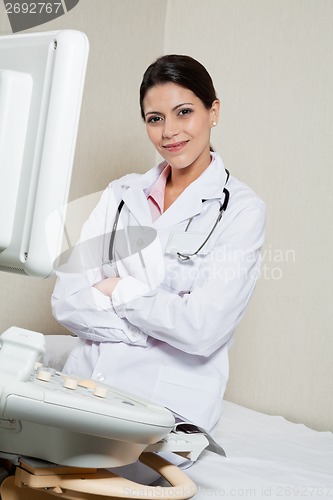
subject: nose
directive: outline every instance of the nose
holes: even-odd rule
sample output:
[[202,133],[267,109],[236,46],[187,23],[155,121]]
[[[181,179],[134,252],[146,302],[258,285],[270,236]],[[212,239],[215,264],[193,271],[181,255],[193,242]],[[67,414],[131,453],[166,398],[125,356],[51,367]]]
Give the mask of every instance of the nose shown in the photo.
[[170,139],[179,134],[179,124],[176,119],[177,118],[169,117],[165,117],[164,121],[163,134],[163,138]]

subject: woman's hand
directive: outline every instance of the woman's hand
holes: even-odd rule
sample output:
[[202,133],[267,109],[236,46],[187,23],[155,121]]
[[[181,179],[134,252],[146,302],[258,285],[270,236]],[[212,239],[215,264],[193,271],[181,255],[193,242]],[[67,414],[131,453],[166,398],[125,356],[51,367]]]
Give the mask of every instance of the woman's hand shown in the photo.
[[105,295],[111,297],[114,290],[116,286],[121,279],[122,278],[116,277],[109,277],[95,284],[94,287],[96,288]]

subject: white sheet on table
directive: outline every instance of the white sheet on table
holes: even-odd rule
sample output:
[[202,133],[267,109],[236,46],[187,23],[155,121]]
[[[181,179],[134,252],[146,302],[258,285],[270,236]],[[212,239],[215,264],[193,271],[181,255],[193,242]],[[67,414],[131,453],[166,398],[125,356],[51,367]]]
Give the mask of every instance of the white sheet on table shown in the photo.
[[224,401],[223,416],[213,434],[214,438],[222,445],[228,455],[227,459],[205,451],[201,458],[186,472],[198,486],[198,493],[194,496],[195,500],[206,500],[210,498],[265,498],[270,500],[281,499],[316,499],[333,498],[333,434],[329,432],[318,432],[310,429],[303,425],[292,423],[279,416],[270,416]]

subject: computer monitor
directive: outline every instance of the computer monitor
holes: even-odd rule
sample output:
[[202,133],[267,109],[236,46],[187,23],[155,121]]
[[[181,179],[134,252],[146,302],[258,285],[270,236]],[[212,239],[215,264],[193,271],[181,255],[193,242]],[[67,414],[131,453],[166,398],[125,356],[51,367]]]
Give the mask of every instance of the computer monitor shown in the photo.
[[0,37],[0,270],[44,278],[52,274],[57,257],[60,254],[72,169],[89,47],[87,36],[76,30],[60,30],[62,31],[19,34]]

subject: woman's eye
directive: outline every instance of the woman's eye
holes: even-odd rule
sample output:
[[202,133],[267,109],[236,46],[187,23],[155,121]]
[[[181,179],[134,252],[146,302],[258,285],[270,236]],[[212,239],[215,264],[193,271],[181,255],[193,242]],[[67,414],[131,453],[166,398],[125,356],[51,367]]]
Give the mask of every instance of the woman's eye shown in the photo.
[[157,116],[153,116],[148,118],[147,123],[152,124],[160,122],[162,119],[161,117]]
[[182,109],[179,111],[179,115],[182,116],[188,115],[189,114],[193,112],[193,111],[194,110],[190,109],[185,108],[187,109]]

